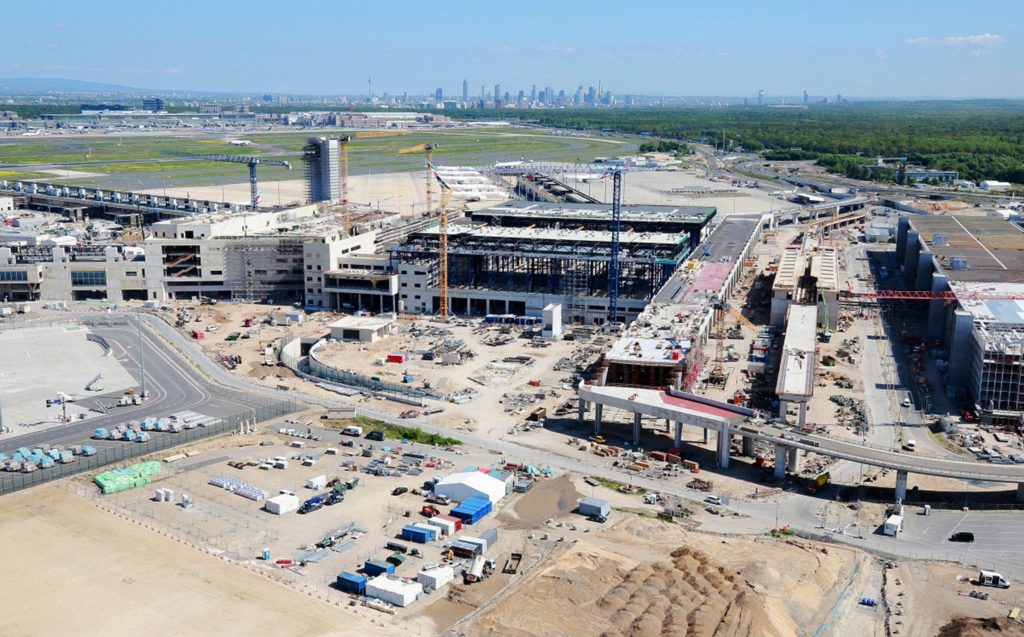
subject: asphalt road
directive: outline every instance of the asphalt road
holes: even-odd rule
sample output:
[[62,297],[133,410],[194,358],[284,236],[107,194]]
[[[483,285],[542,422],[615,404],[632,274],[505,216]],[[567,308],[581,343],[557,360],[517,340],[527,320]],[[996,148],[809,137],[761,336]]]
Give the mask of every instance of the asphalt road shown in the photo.
[[[140,379],[141,362],[144,356],[146,387],[151,397],[142,406],[113,408],[109,414],[6,439],[0,439],[0,452],[9,453],[20,447],[34,448],[45,444],[66,446],[85,442],[97,427],[109,428],[126,422],[152,416],[163,416],[186,410],[217,417],[253,410],[253,394],[241,389],[227,389],[214,386],[191,365],[184,361],[166,343],[148,330],[144,331],[141,355],[137,328],[133,325],[91,326],[91,330],[107,339],[112,348],[112,355],[117,358],[133,378]],[[85,411],[94,405],[98,398],[81,398],[68,412]],[[108,398],[103,403],[113,402]]]

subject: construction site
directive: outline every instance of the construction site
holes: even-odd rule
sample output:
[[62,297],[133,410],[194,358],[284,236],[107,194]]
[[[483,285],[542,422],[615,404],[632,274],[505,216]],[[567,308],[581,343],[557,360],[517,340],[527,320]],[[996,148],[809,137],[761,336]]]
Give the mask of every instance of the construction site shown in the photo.
[[[109,575],[121,536],[144,548],[131,581],[110,582],[109,593],[126,595],[166,573],[195,624],[216,623],[221,607],[206,600],[230,594],[248,614],[241,627],[272,621],[282,634],[543,635],[804,635],[812,625],[823,635],[933,635],[958,616],[1000,617],[1023,603],[1014,587],[967,597],[978,568],[1019,582],[1024,564],[1012,537],[1020,485],[1018,432],[991,427],[959,409],[969,395],[947,390],[955,356],[950,336],[924,332],[920,307],[930,304],[956,327],[966,311],[978,339],[1004,329],[1011,297],[961,294],[954,276],[947,291],[896,264],[927,261],[910,255],[909,239],[944,248],[925,232],[928,219],[899,220],[895,247],[867,240],[874,214],[808,207],[797,224],[766,211],[729,214],[693,195],[692,183],[712,189],[708,171],[607,171],[608,198],[586,192],[579,181],[526,164],[479,172],[433,165],[432,143],[408,147],[428,169],[403,181],[423,204],[418,215],[351,203],[345,137],[309,139],[303,204],[264,210],[254,168],[249,208],[174,214],[145,224],[133,242],[110,234],[90,245],[27,246],[17,243],[0,248],[0,290],[16,313],[1,319],[14,337],[31,337],[31,321],[72,322],[85,312],[138,317],[138,342],[126,327],[97,328],[129,374],[145,373],[143,348],[152,367],[180,359],[212,389],[197,414],[217,413],[228,391],[289,402],[287,415],[223,422],[207,433],[180,408],[125,407],[117,438],[99,438],[95,400],[88,389],[77,392],[72,420],[103,449],[136,445],[142,433],[183,442],[101,472],[57,468],[64,479],[43,485],[51,468],[32,467],[33,489],[10,495],[12,515],[0,517],[0,536],[8,546],[31,534],[61,548],[53,561],[39,548],[17,552],[15,569],[50,564],[7,601],[26,605],[79,554],[90,565],[66,603],[76,617],[91,617],[92,583]],[[4,437],[4,478],[24,473],[36,450]],[[685,187],[677,201],[646,204],[625,198],[632,178],[662,193]],[[43,450],[45,429],[23,427],[43,456],[73,442],[76,429],[57,429]],[[133,630],[155,629],[164,600],[140,602]],[[33,198],[14,194],[10,218],[32,218]],[[966,528],[979,537],[969,553],[945,537]],[[523,197],[492,205],[473,199],[490,189]],[[1008,409],[1013,399],[989,383],[990,409]],[[982,461],[972,450],[1000,446],[1008,463]],[[108,360],[103,370],[120,391],[130,384]],[[985,221],[960,221],[980,243]],[[1009,265],[992,242],[982,251]],[[28,633],[31,621],[18,619],[13,632]],[[4,404],[6,424],[21,411]]]

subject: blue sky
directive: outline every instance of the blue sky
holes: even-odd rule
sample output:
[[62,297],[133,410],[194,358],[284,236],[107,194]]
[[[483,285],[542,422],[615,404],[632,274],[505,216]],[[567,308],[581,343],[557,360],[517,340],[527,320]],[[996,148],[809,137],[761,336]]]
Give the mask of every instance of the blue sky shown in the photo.
[[371,75],[375,92],[426,94],[441,86],[447,94],[461,94],[462,80],[468,78],[471,96],[499,82],[508,91],[548,86],[569,91],[601,82],[616,94],[755,96],[759,88],[771,95],[797,95],[806,89],[813,95],[875,96],[1024,97],[1024,2],[1009,0],[945,1],[876,0],[590,1],[561,0],[505,2],[438,0],[428,2],[277,0],[218,1],[6,0],[3,5],[8,28],[0,40],[0,77],[45,77],[90,80],[152,88],[295,93],[365,93]]

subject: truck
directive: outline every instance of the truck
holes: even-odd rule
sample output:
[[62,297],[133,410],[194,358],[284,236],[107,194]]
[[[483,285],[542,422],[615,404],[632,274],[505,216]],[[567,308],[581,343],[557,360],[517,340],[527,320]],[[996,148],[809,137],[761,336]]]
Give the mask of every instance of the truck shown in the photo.
[[304,514],[321,509],[324,505],[324,498],[321,494],[308,499],[301,506],[298,511],[299,514]]
[[982,570],[979,574],[977,581],[978,586],[987,586],[1008,589],[1010,584],[1002,575],[996,572]]
[[808,482],[807,489],[808,493],[812,494],[816,493],[830,482],[830,472],[824,472]]

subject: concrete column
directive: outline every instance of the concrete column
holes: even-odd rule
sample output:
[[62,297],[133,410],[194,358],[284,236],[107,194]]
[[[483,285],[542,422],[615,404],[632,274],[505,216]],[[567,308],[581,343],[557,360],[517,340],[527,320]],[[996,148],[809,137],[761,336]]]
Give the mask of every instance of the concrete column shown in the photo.
[[908,475],[906,471],[898,470],[896,475],[895,496],[896,501],[901,503],[905,501],[906,497]]
[[602,421],[603,409],[603,405],[599,403],[595,403],[594,435],[596,436],[600,434],[601,425]]
[[582,423],[584,419],[586,411],[586,401],[581,398],[578,403],[578,422]]
[[703,443],[706,444],[709,442],[709,431],[707,428],[703,428]]
[[674,442],[674,448],[681,449],[682,438],[683,422],[679,421],[675,423]]
[[806,418],[807,406],[807,402],[799,402],[799,425],[801,429],[805,426]]
[[752,437],[742,436],[742,455],[749,457],[754,455],[754,440]]
[[1020,502],[1024,502],[1024,483],[1018,483],[1017,486],[1016,499]]
[[784,400],[779,400],[779,418],[785,422],[787,418],[787,402]]
[[785,478],[786,458],[786,448],[780,445],[775,445],[775,458],[774,475],[777,481]]
[[793,447],[788,449],[787,454],[787,470],[791,473],[797,474],[800,469],[800,457],[798,448]]
[[728,425],[724,425],[717,435],[717,447],[718,463],[721,468],[728,468],[730,456],[731,429]]
[[641,424],[642,414],[638,412],[634,414],[633,425],[633,443],[634,447],[638,446],[640,442]]

